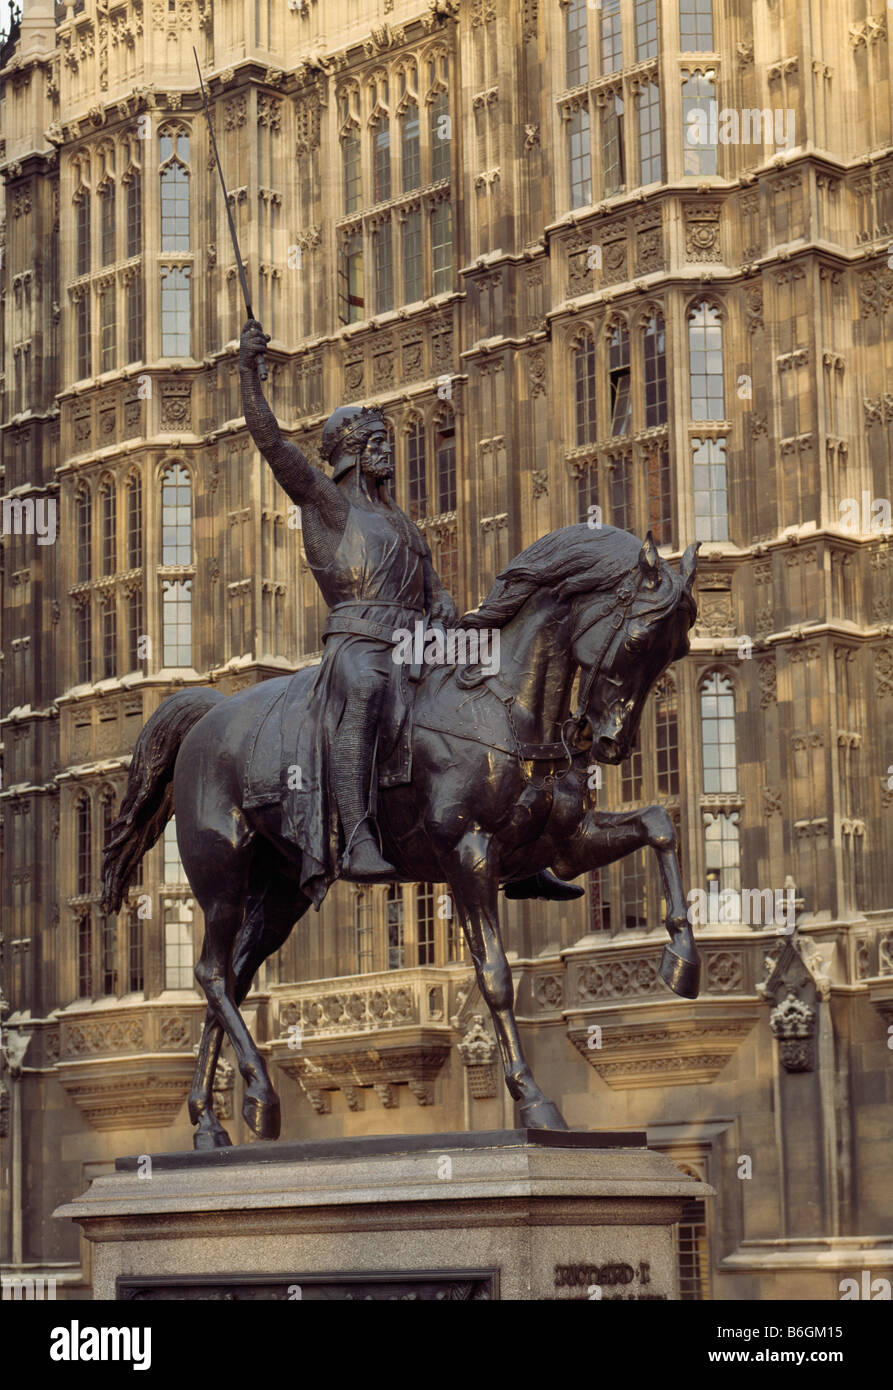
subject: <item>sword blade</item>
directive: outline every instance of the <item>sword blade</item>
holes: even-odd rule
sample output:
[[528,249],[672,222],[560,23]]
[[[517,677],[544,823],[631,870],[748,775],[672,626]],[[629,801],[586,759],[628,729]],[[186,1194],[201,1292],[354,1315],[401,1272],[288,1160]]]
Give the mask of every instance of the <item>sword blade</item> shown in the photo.
[[[211,118],[206,90],[203,81],[196,49],[193,48],[208,128],[223,196],[226,215],[236,260],[236,264],[247,315],[250,320],[254,318],[250,300],[245,270],[241,257],[234,223]],[[263,357],[258,357],[258,371],[262,380],[266,378],[266,369]]]

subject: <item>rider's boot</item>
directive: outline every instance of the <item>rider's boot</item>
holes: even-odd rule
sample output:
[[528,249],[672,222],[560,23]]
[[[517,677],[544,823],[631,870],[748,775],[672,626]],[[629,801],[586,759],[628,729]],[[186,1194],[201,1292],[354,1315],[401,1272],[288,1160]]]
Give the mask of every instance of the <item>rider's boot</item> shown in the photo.
[[387,879],[394,880],[398,877],[397,871],[381,854],[372,831],[372,823],[369,817],[364,817],[357,825],[349,840],[341,865],[340,878],[355,882],[380,882]]
[[370,789],[375,769],[376,729],[380,696],[372,684],[357,681],[354,688],[352,705],[345,712],[336,749],[335,788],[338,811],[346,845],[340,868],[340,877],[356,882],[375,882],[398,879],[397,871],[381,854],[374,834],[370,810]]
[[509,899],[521,899],[534,898],[546,900],[567,901],[583,897],[585,889],[561,879],[548,868],[536,874],[505,884],[504,896]]

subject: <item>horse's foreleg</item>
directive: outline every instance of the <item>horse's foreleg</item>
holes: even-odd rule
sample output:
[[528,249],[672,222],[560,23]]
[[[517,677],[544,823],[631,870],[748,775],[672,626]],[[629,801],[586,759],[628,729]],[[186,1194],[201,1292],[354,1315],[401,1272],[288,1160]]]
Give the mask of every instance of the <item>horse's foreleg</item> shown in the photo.
[[521,1107],[521,1122],[524,1127],[560,1130],[568,1128],[557,1107],[538,1087],[523,1052],[513,1011],[514,995],[512,976],[500,935],[497,909],[499,878],[495,849],[489,837],[479,832],[471,832],[458,846],[458,871],[451,876],[450,883],[468,943],[481,993],[489,1007],[502,1057],[507,1088]]
[[671,940],[664,950],[660,967],[661,976],[671,989],[685,998],[696,998],[699,990],[700,961],[691,929],[676,848],[675,830],[671,817],[663,806],[654,805],[634,811],[618,813],[588,812],[577,831],[558,851],[553,862],[558,873],[567,878],[599,869],[645,846],[651,847],[656,855],[667,907],[665,924]]
[[665,925],[671,939],[664,949],[659,970],[662,979],[675,992],[685,998],[693,999],[698,997],[700,980],[700,960],[689,919],[676,847],[675,827],[669,814],[664,807],[653,805],[640,812],[640,817],[647,836],[647,842],[655,851],[662,882],[667,910]]

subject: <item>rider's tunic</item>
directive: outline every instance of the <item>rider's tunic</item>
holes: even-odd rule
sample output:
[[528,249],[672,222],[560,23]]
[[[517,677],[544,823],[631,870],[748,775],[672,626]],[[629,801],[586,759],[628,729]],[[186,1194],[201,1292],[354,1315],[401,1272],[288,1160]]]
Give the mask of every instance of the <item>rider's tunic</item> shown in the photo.
[[[302,846],[301,886],[318,907],[335,876],[344,836],[339,822],[333,772],[338,757],[351,757],[351,749],[338,735],[348,699],[359,681],[371,680],[384,686],[393,669],[392,652],[397,630],[411,628],[425,613],[424,561],[429,552],[420,532],[401,511],[371,504],[367,508],[352,502],[342,538],[329,565],[311,567],[330,611],[322,633],[324,653],[314,681],[309,684],[306,670],[293,676],[282,705],[283,769],[281,786],[283,835]],[[300,767],[300,777],[288,776],[289,765]]]

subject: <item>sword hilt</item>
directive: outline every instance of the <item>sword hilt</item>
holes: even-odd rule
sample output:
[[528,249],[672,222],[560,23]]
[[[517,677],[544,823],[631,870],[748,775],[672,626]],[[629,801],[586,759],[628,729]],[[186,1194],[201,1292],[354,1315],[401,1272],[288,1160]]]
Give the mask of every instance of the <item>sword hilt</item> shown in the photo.
[[[267,378],[267,371],[264,356],[260,353],[257,358],[257,367],[259,379],[264,382]],[[254,317],[252,308],[246,297],[245,303],[246,307],[247,318],[253,321]]]

